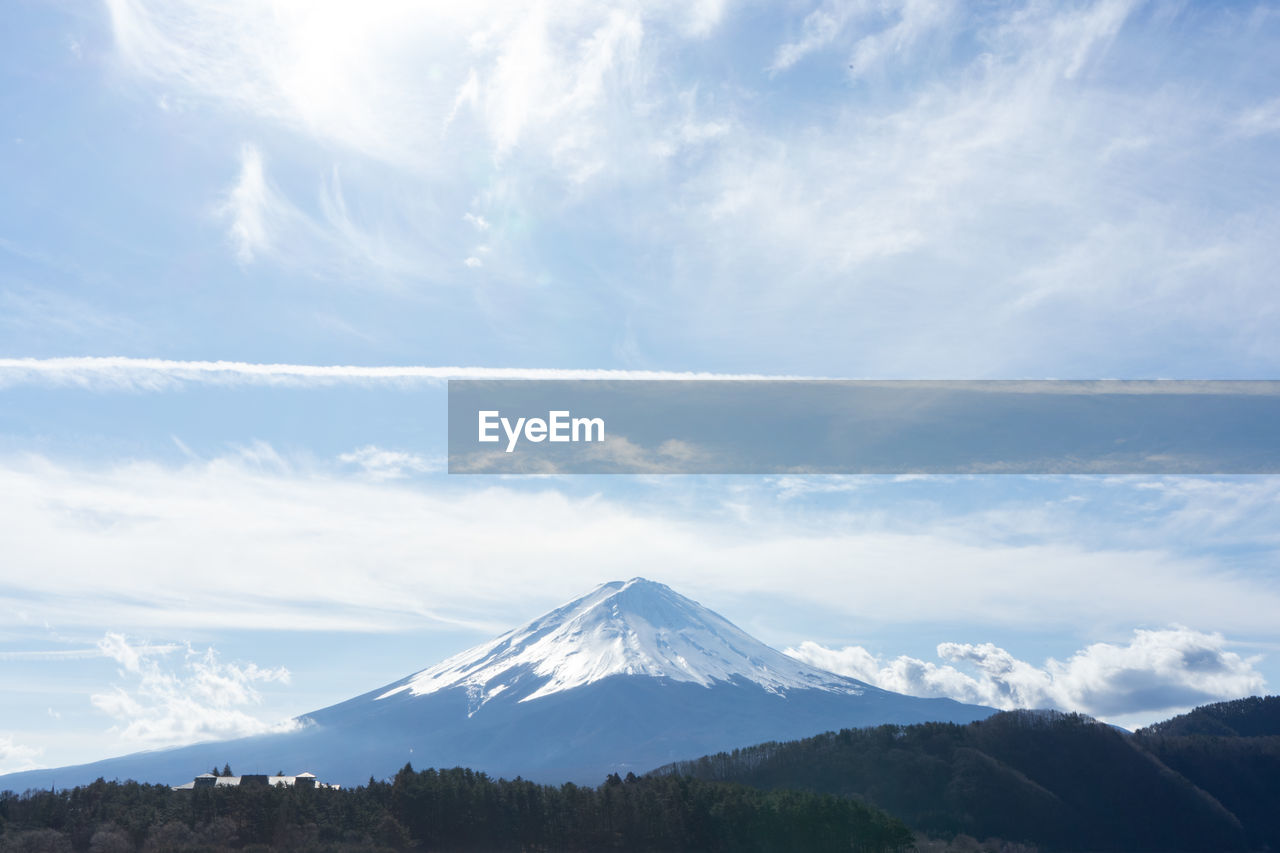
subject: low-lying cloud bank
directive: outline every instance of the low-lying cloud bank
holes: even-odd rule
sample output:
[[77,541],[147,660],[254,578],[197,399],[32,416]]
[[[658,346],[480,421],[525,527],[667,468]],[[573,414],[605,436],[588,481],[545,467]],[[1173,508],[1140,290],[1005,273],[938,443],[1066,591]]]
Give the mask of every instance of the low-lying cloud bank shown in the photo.
[[1259,657],[1246,658],[1227,650],[1224,636],[1177,626],[1161,630],[1136,630],[1129,644],[1093,643],[1064,661],[1049,658],[1041,667],[1020,659],[993,644],[941,643],[936,650],[942,664],[903,655],[891,660],[881,659],[859,645],[834,649],[809,641],[785,652],[803,661],[893,691],[924,697],[943,697],[1000,708],[1056,708],[1106,717],[1172,710],[1262,692],[1266,681],[1254,667]]

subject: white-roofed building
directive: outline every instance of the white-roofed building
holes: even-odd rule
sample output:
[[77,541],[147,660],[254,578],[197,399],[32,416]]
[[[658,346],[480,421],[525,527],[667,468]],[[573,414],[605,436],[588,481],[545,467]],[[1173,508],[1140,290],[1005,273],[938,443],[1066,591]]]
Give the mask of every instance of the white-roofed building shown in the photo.
[[241,776],[230,775],[220,776],[207,772],[195,777],[192,782],[177,786],[173,786],[173,790],[190,790],[201,788],[252,786],[263,787],[270,786],[283,787],[340,789],[340,785],[333,783],[322,783],[310,771],[288,776],[281,774],[273,776],[262,774],[248,774]]

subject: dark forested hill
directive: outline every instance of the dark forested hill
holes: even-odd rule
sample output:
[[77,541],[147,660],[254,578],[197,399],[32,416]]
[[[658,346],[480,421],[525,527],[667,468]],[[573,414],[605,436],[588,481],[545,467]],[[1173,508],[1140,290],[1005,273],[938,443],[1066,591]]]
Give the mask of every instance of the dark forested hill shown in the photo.
[[1189,712],[1140,730],[1139,734],[1171,736],[1210,735],[1245,737],[1280,736],[1280,696],[1254,697],[1201,706]]
[[[863,799],[929,834],[993,837],[1035,844],[1045,849],[1172,850],[1280,849],[1280,737],[1263,734],[1243,737],[1232,732],[1268,732],[1280,708],[1280,698],[1270,697],[1203,708],[1137,734],[1128,734],[1080,715],[1029,711],[1006,712],[969,725],[929,724],[840,731],[789,743],[769,743],[672,765],[657,771],[709,780],[732,781],[769,789],[799,789]],[[1194,731],[1211,720],[1219,734],[1169,734],[1165,731]]]
[[1209,793],[1240,819],[1246,830],[1251,847],[1280,849],[1280,696],[1250,698],[1208,705],[1137,732],[1135,738],[1142,746],[1166,765]]

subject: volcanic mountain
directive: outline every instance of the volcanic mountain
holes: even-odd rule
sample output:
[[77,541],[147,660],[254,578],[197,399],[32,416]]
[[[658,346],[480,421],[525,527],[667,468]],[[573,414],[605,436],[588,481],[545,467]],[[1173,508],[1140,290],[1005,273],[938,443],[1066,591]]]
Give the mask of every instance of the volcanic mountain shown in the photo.
[[465,766],[509,777],[518,775],[541,781],[599,783],[608,772],[643,772],[669,762],[770,740],[790,740],[837,728],[930,721],[971,722],[995,711],[946,699],[923,699],[897,694],[802,663],[754,639],[722,617],[660,583],[636,578],[605,584],[551,612],[488,642],[382,688],[300,717],[293,731],[147,752],[58,770],[37,770],[0,777],[0,789],[76,785],[101,777],[180,783],[212,766],[229,762],[243,772],[308,769],[324,780],[350,785],[391,774],[408,762],[420,767]]

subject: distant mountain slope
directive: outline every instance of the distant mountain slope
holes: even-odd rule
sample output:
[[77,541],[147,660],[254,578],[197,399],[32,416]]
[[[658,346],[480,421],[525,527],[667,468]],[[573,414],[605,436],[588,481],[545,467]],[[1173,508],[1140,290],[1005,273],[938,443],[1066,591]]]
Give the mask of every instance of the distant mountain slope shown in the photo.
[[[1280,765],[1267,764],[1279,753],[1267,750],[1263,768],[1243,781],[1237,800],[1251,802],[1251,808],[1237,815],[1193,779],[1168,766],[1144,738],[1128,735],[1086,717],[1048,712],[1005,712],[968,725],[931,724],[830,733],[790,743],[770,743],[673,765],[659,771],[775,789],[787,788],[860,797],[924,832],[947,835],[958,833],[1032,843],[1045,849],[1137,851],[1182,850],[1236,850],[1262,847],[1279,818]],[[1259,756],[1260,743],[1236,753],[1219,751],[1220,763],[1207,765],[1228,779]]]
[[0,776],[0,789],[79,785],[100,777],[181,783],[209,767],[229,762],[243,773],[309,770],[326,780],[350,785],[393,774],[408,761],[417,766],[463,766],[509,777],[519,775],[540,781],[597,783],[611,772],[643,772],[670,761],[765,740],[797,738],[836,728],[940,720],[966,722],[986,717],[995,710],[942,699],[923,699],[901,695],[807,665],[763,644],[717,614],[661,584],[637,578],[607,584],[489,642],[391,684],[299,718],[305,725],[293,732],[137,754],[81,766]]

